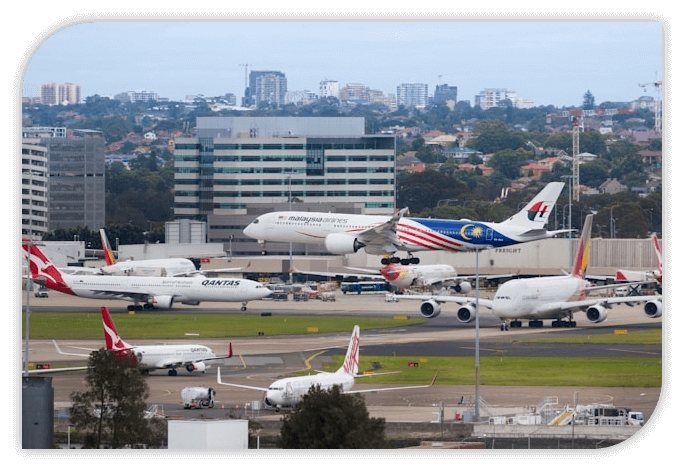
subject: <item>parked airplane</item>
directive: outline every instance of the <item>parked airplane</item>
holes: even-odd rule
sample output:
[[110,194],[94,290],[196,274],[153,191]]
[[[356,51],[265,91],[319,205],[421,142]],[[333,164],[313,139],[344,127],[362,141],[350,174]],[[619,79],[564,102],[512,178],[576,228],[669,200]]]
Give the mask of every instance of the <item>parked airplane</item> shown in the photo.
[[108,239],[104,230],[100,228],[100,233],[106,266],[94,270],[93,274],[116,275],[126,275],[163,276],[190,276],[201,274],[240,271],[246,267],[205,270],[200,269],[195,263],[186,258],[149,259],[145,260],[136,260],[116,261]]
[[457,312],[458,320],[465,323],[472,321],[476,314],[476,300],[479,306],[490,309],[493,315],[502,320],[501,330],[508,330],[508,321],[511,327],[522,327],[521,319],[529,319],[529,327],[543,327],[543,319],[554,319],[552,327],[575,327],[576,323],[573,319],[573,312],[585,308],[587,319],[593,323],[599,323],[607,319],[607,310],[612,304],[631,302],[645,302],[644,311],[648,317],[654,318],[662,316],[661,296],[642,296],[587,298],[587,294],[592,290],[603,290],[615,285],[592,286],[585,278],[589,257],[591,226],[593,215],[588,215],[585,221],[581,240],[572,274],[567,275],[520,279],[516,279],[505,282],[496,292],[493,300],[468,297],[407,295],[396,296],[397,299],[420,299],[424,300],[420,308],[422,316],[430,318],[437,317],[441,310],[441,303],[454,302],[463,306]]
[[656,235],[654,234],[652,238],[654,244],[656,256],[656,269],[647,272],[624,270],[617,270],[615,279],[617,281],[645,283],[657,283],[659,291],[662,292],[662,252]]
[[343,394],[352,393],[361,393],[403,389],[423,388],[435,385],[436,375],[429,385],[395,387],[391,388],[369,389],[351,391],[357,377],[367,377],[368,375],[358,375],[360,330],[358,325],[354,327],[343,365],[335,373],[321,372],[314,375],[286,378],[275,381],[267,388],[228,383],[222,381],[220,371],[217,367],[217,380],[218,384],[260,391],[264,392],[264,403],[267,408],[275,408],[277,412],[282,408],[290,408],[295,406],[309,391],[311,387],[320,386],[321,389],[330,390],[335,385],[339,386]]
[[[188,372],[205,372],[207,367],[206,362],[232,357],[232,343],[229,348],[229,354],[217,356],[211,349],[203,345],[186,345],[182,344],[172,345],[162,345],[132,346],[121,339],[109,312],[104,305],[101,309],[104,328],[104,334],[106,349],[116,353],[118,357],[130,357],[140,363],[144,373],[156,369],[168,369],[168,376],[177,376],[176,368],[185,367]],[[52,340],[58,353],[63,355],[84,356],[90,356],[87,354],[62,352],[56,341]]]
[[268,213],[260,216],[244,229],[244,234],[263,244],[268,241],[324,244],[328,252],[335,254],[351,254],[364,247],[367,253],[381,255],[404,251],[408,252],[409,258],[394,257],[383,259],[383,263],[419,264],[419,259],[412,256],[413,252],[432,250],[466,251],[511,245],[550,237],[566,231],[548,231],[544,227],[563,187],[564,182],[551,182],[518,213],[500,223],[486,223],[464,219],[452,220],[404,217],[409,208],[403,209],[393,216],[317,213],[289,211]]
[[[35,283],[66,294],[87,298],[128,300],[135,304],[127,306],[129,310],[160,308],[169,309],[176,303],[196,305],[203,301],[242,302],[242,310],[246,310],[247,301],[262,299],[270,295],[271,291],[260,283],[248,279],[228,278],[207,278],[201,275],[189,277],[120,276],[82,275],[70,275],[61,273],[40,250],[37,246],[31,245],[30,269],[32,278]],[[26,240],[22,244],[25,256],[29,253]]]
[[[444,286],[451,286],[457,293],[467,294],[473,289],[469,280],[475,279],[474,275],[459,276],[453,266],[445,264],[408,266],[395,263],[390,263],[379,269],[349,268],[359,273],[347,272],[323,272],[301,271],[294,269],[294,273],[299,273],[338,278],[355,277],[362,278],[381,279],[386,281],[394,288],[399,290],[414,289],[424,287],[431,287],[439,289]],[[493,275],[480,277],[488,280],[509,278],[513,275]]]

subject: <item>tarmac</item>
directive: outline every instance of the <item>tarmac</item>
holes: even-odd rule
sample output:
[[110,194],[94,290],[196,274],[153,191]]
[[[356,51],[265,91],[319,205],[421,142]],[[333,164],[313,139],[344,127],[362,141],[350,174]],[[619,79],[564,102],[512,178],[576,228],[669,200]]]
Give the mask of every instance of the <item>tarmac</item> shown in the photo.
[[[275,379],[306,368],[305,361],[314,355],[313,350],[326,350],[310,362],[314,370],[337,354],[343,354],[349,342],[349,333],[294,336],[213,339],[193,337],[191,341],[207,345],[220,355],[232,341],[235,356],[211,366],[204,375],[178,370],[178,376],[170,377],[163,371],[154,371],[149,375],[150,405],[157,405],[168,416],[187,418],[200,417],[221,417],[249,414],[263,420],[280,420],[281,414],[251,408],[263,399],[259,392],[220,385],[216,383],[216,367],[220,366],[223,380],[266,387]],[[662,328],[662,319],[649,319],[641,306],[618,305],[609,311],[608,319],[600,324],[589,323],[581,311],[576,314],[577,328],[567,328],[542,328],[522,328],[500,331],[500,321],[482,310],[478,332],[481,355],[518,356],[536,355],[565,357],[622,356],[662,358],[662,348],[658,346],[585,346],[556,344],[523,348],[513,341],[540,337],[590,335],[626,330]],[[455,356],[474,355],[476,323],[462,324],[454,317],[458,305],[445,303],[441,315],[419,326],[361,332],[361,355],[416,355]],[[533,387],[524,386],[479,386],[479,393],[488,406],[503,413],[537,406],[550,399],[560,406],[572,403],[577,395],[580,404],[609,403],[642,411],[647,419],[656,411],[662,388]],[[419,301],[386,302],[384,295],[344,295],[337,291],[335,303],[312,300],[304,302],[263,300],[248,303],[247,312],[240,311],[240,303],[203,303],[198,306],[174,305],[173,312],[192,314],[211,313],[259,315],[268,311],[274,316],[314,315],[391,316],[400,315],[419,316]],[[437,385],[429,388],[364,394],[370,416],[384,417],[387,422],[421,423],[436,420],[442,406],[445,420],[452,420],[456,414],[473,407],[467,403],[476,392],[473,385]],[[126,312],[126,301],[107,301],[79,298],[51,291],[49,298],[29,298],[30,312],[90,312],[100,316],[100,306],[105,305],[113,312]],[[208,386],[218,391],[215,409],[185,410],[180,404],[180,391],[187,386]],[[55,408],[69,408],[69,393],[84,387],[84,372],[53,374]],[[58,355],[51,340],[30,340],[29,359],[34,363],[76,364],[78,359]],[[59,340],[62,350],[73,347],[98,349],[103,346],[103,341],[87,340]],[[23,353],[25,339],[19,339],[22,326],[18,326],[16,349]],[[149,341],[145,344],[162,343],[184,343],[188,340]],[[353,389],[361,390],[365,387],[361,378]],[[136,339],[130,339],[122,335],[128,343],[137,344]],[[160,311],[145,311],[158,313],[162,322],[164,313]]]

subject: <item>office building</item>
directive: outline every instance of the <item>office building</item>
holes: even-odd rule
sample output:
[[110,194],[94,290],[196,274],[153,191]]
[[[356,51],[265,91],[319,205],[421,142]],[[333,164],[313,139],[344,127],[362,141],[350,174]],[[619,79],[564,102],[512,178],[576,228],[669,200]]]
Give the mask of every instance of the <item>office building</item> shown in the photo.
[[457,86],[448,86],[448,84],[444,84],[442,85],[437,85],[435,91],[433,101],[435,105],[443,105],[450,101],[457,103]]
[[[197,117],[197,138],[177,138],[175,145],[175,185],[174,218],[209,221],[208,240],[212,242],[219,238],[224,242],[243,237],[241,229],[251,221],[244,222],[240,217],[254,214],[252,209],[292,203],[295,208],[300,204],[323,205],[327,211],[335,211],[342,207],[358,206],[357,211],[367,214],[392,214],[395,206],[395,144],[393,135],[366,135],[364,118],[231,118]],[[216,236],[217,227],[234,231]]]
[[[105,225],[105,176],[104,139],[100,131],[84,130],[74,130],[73,136],[63,137],[58,127],[51,136],[43,127],[34,132],[28,127],[21,131],[27,136],[39,136],[32,139],[23,139],[27,144],[41,146],[47,149],[48,189],[47,209],[48,213],[48,232],[60,228],[68,229],[86,226],[92,230],[97,230]],[[37,170],[35,164],[31,170]]]

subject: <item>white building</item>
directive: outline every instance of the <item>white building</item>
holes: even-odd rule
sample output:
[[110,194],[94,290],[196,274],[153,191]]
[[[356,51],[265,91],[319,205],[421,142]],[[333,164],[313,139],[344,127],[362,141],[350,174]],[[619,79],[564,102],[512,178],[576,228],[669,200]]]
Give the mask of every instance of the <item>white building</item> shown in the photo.
[[406,106],[423,107],[427,106],[428,100],[428,85],[421,83],[401,83],[397,88],[397,105],[402,106]]
[[319,97],[321,98],[330,97],[339,98],[339,81],[327,80],[327,79],[320,82],[319,87]]

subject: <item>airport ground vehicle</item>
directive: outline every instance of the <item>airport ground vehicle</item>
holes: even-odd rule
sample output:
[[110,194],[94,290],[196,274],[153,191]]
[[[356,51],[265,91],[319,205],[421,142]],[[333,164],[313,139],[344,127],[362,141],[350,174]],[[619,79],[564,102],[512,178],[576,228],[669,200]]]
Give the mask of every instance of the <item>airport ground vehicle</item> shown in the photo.
[[36,297],[48,297],[49,295],[49,289],[45,287],[39,287],[35,290],[34,295]]
[[193,407],[200,408],[205,407],[214,408],[215,391],[213,388],[201,387],[186,387],[181,392],[182,402],[185,409],[189,409]]
[[343,294],[353,293],[357,294],[366,293],[392,292],[392,289],[388,282],[351,282],[349,283],[342,283],[341,290]]

